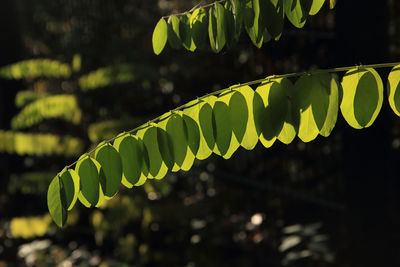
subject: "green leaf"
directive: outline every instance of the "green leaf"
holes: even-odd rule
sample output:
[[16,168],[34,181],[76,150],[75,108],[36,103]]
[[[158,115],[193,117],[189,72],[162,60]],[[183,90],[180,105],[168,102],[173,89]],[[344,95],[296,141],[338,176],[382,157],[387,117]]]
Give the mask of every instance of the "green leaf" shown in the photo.
[[100,179],[98,170],[94,162],[95,160],[87,156],[81,158],[78,162],[76,166],[75,170],[78,174],[80,178],[80,186],[82,194],[85,198],[91,205],[96,206],[99,201],[99,195]]
[[166,21],[162,18],[161,18],[154,29],[152,38],[153,50],[156,55],[160,54],[164,48],[168,38],[168,27]]
[[207,13],[203,8],[199,8],[195,10],[191,16],[190,21],[190,23],[192,31],[192,36],[194,43],[197,47],[201,47],[204,43],[206,39],[207,31],[207,21],[208,23]]
[[383,98],[383,86],[381,78],[374,69],[368,68],[363,68],[359,69],[355,68],[348,71],[344,76],[342,81],[343,93],[343,98],[340,107],[343,116],[350,126],[354,128],[359,129],[371,126],[375,120],[382,106]]
[[337,0],[329,0],[329,8],[331,9],[335,8]]
[[295,83],[295,99],[297,108],[300,110],[300,123],[298,135],[303,142],[308,142],[315,139],[319,133],[324,136],[328,136],[332,130],[336,122],[337,117],[339,96],[337,81],[330,74],[324,73],[326,74],[308,75],[303,76]]
[[229,103],[230,115],[230,120],[232,125],[232,129],[235,136],[238,142],[240,143],[242,142],[246,132],[246,129],[249,117],[249,113],[245,97],[239,92],[234,92],[230,99]]
[[[199,115],[201,107],[207,102],[203,101],[195,100],[188,103],[187,108],[184,109],[184,118],[186,126],[187,126],[188,132],[189,147],[196,157],[198,159],[202,160],[207,158],[211,155],[212,151],[209,147],[202,133],[200,125]],[[197,128],[199,131],[199,138],[198,147],[196,147],[197,141]],[[197,127],[193,126],[193,121],[194,121]],[[192,120],[188,119],[187,117],[191,118]],[[190,141],[194,139],[194,142]],[[197,150],[197,153],[193,152]]]
[[244,4],[243,6],[244,1],[238,0],[232,0],[232,12],[234,16],[235,27],[235,40],[238,41],[240,37],[241,34],[244,17]]
[[225,17],[225,10],[223,6],[219,3],[215,2],[215,11],[217,26],[217,38],[216,47],[217,51],[221,51],[224,46],[225,46],[226,42],[226,30],[225,30],[227,27]]
[[[323,122],[322,127],[318,124],[320,134],[325,137],[329,136],[333,129],[336,123],[338,114],[339,104],[339,87],[340,85],[336,77],[337,76],[329,75],[330,77],[325,80],[326,81],[323,88],[328,91],[323,91],[322,93],[326,98],[326,92],[329,98],[328,102],[329,104],[326,113],[325,121]],[[317,96],[317,94],[314,95]]]
[[64,226],[66,222],[67,218],[67,206],[65,193],[61,179],[58,175],[52,181],[49,186],[47,194],[47,203],[49,212],[55,223],[60,227]]
[[209,25],[208,29],[210,41],[210,45],[213,51],[217,53],[221,51],[225,45],[226,44],[225,27],[225,12],[224,8],[221,4],[217,3],[215,3],[209,10]]
[[148,153],[149,163],[149,174],[151,174],[151,176],[156,177],[160,171],[163,161],[159,150],[157,134],[157,127],[153,126],[151,126],[145,130],[143,137],[143,141]]
[[294,26],[298,28],[302,28],[304,25],[306,21],[308,13],[308,10],[306,10],[305,0],[283,0],[283,5],[285,12],[286,15],[289,20]]
[[276,138],[284,144],[288,144],[292,142],[296,136],[299,128],[300,119],[300,115],[299,110],[295,105],[293,101],[294,87],[292,83],[289,79],[285,78],[274,79],[274,81],[280,84],[283,88],[286,94],[287,98],[287,110],[286,115],[282,129]]
[[178,166],[181,167],[185,159],[188,148],[188,132],[184,120],[181,115],[174,113],[176,114],[172,114],[167,123],[166,127],[166,131],[170,139],[172,147],[173,158]]
[[172,170],[174,166],[175,162],[174,157],[172,141],[165,130],[159,127],[157,127],[157,140],[159,148],[160,153],[163,161],[169,170]]
[[270,129],[271,125],[271,117],[268,110],[269,110],[268,106],[269,102],[269,93],[270,89],[275,83],[271,81],[268,81],[258,86],[254,95],[253,105],[254,119],[257,132],[261,143],[267,148],[271,147],[276,140],[276,136],[272,134]]
[[309,13],[309,15],[314,15],[318,13],[322,7],[325,2],[325,0],[313,0],[311,6]]
[[255,122],[254,117],[254,111],[253,100],[255,96],[254,90],[251,87],[247,86],[241,86],[239,87],[234,89],[234,90],[242,94],[245,98],[248,112],[248,118],[246,127],[246,131],[242,141],[240,143],[242,147],[248,150],[252,150],[256,145],[258,141],[258,134],[256,130]]
[[120,187],[122,178],[122,163],[121,156],[113,146],[109,145],[104,145],[96,149],[95,156],[96,160],[100,163],[101,167],[101,171],[102,171],[104,175],[100,175],[100,182],[105,196],[109,197],[113,197],[117,192]]
[[283,127],[288,110],[288,102],[286,93],[284,89],[281,84],[274,81],[270,82],[265,85],[266,93],[266,99],[267,101],[265,111],[265,120],[262,125],[262,129],[263,137],[267,140],[271,140],[277,137],[281,131]]
[[244,20],[245,28],[253,44],[259,48],[262,46],[264,29],[260,16],[260,5],[259,0],[252,0],[247,2],[244,11]]
[[230,120],[230,116],[229,107],[225,103],[220,101],[216,101],[213,107],[212,112],[212,120],[214,131],[214,136],[216,147],[219,151],[213,151],[218,154],[222,155],[226,154],[229,148],[231,142],[232,132],[232,125]]
[[171,15],[168,20],[168,41],[171,47],[175,49],[179,49],[182,46],[180,34],[180,21],[175,15]]
[[270,34],[274,39],[280,37],[282,33],[284,22],[284,17],[283,0],[265,0],[264,4],[263,15],[264,21],[266,28]]
[[70,169],[66,170],[64,169],[60,175],[61,180],[63,185],[63,189],[65,193],[65,197],[67,210],[71,210],[75,204],[80,190],[80,180],[79,176],[74,170]]
[[400,65],[396,65],[391,71],[388,77],[387,89],[388,93],[388,99],[390,106],[395,113],[396,115],[400,116]]
[[235,22],[234,15],[232,11],[232,6],[230,1],[226,1],[224,8],[225,16],[225,27],[226,43],[228,47],[228,48],[232,48],[234,45],[236,41],[235,37],[236,33],[235,28]]
[[137,183],[141,175],[143,162],[143,153],[139,141],[135,136],[129,135],[123,135],[120,139],[116,139],[113,144],[119,153],[122,161],[123,179],[125,178],[130,184],[130,187]]
[[199,121],[202,134],[208,146],[211,151],[214,149],[215,143],[213,123],[213,113],[211,105],[208,103],[204,103],[201,108],[199,114]]
[[183,44],[184,48],[192,52],[194,52],[196,50],[196,46],[193,39],[192,34],[191,25],[190,27],[191,14],[189,13],[185,13],[185,14],[181,16],[180,25],[179,30],[180,28],[180,35],[182,42],[182,46]]

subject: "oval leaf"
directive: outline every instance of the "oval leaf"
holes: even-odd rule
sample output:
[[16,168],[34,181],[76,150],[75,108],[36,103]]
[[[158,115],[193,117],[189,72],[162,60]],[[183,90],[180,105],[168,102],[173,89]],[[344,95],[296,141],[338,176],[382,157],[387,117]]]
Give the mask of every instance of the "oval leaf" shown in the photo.
[[138,182],[142,171],[143,155],[141,147],[137,138],[131,135],[127,135],[118,144],[114,141],[114,146],[118,151],[120,155],[122,161],[122,165],[123,175],[130,184],[132,185]]
[[47,203],[50,214],[56,224],[60,227],[64,226],[67,219],[67,209],[66,198],[61,179],[58,175],[52,181],[49,186],[47,194]]
[[181,115],[173,114],[169,119],[166,126],[166,131],[171,141],[173,157],[176,164],[180,167],[183,163],[185,159],[187,151],[188,145],[188,137],[187,130],[185,126],[185,123]]
[[164,48],[167,41],[168,31],[168,27],[166,21],[162,18],[161,18],[154,29],[152,38],[153,50],[156,55],[160,54]]
[[396,115],[400,116],[400,65],[393,67],[388,77],[387,89],[388,91],[388,98],[390,106],[395,113]]
[[60,176],[63,185],[63,189],[65,193],[66,203],[67,210],[71,210],[75,204],[80,190],[80,180],[79,176],[74,170],[70,169],[63,171]]
[[229,107],[225,103],[220,101],[216,101],[213,108],[212,112],[212,118],[215,131],[215,135],[214,135],[216,146],[220,155],[225,155],[229,148],[231,142],[232,132],[232,126],[230,120]]
[[100,179],[98,170],[92,158],[86,156],[81,159],[77,164],[75,170],[78,174],[80,178],[80,186],[82,194],[89,203],[94,206],[99,202],[99,195]]
[[171,47],[175,49],[177,49],[181,47],[180,28],[180,21],[175,15],[171,15],[168,20],[168,33],[167,31],[168,37],[168,42]]
[[374,122],[382,106],[383,98],[383,85],[380,77],[375,70],[370,68],[360,69],[354,68],[356,69],[349,70],[344,76],[342,81],[343,93],[343,98],[340,107],[343,116],[351,127],[358,129],[369,127]]
[[95,156],[96,160],[100,163],[101,169],[105,174],[99,177],[103,178],[100,181],[104,195],[108,197],[113,197],[117,192],[120,186],[122,178],[122,161],[120,155],[115,148],[110,145],[104,145],[96,150]]

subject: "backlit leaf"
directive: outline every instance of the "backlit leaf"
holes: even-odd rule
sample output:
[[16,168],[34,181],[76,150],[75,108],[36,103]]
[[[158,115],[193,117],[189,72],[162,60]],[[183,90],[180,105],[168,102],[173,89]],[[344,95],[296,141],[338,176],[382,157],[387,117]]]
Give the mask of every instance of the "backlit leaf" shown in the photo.
[[172,48],[177,49],[181,47],[182,46],[181,42],[180,31],[180,21],[175,15],[171,15],[168,20],[168,42]]
[[247,2],[244,11],[244,20],[245,28],[253,44],[259,48],[262,46],[264,29],[260,16],[260,5],[259,0],[252,0]]
[[188,135],[184,120],[181,115],[177,114],[173,114],[168,120],[166,127],[166,131],[169,137],[172,146],[172,150],[174,162],[180,167],[183,163],[186,157],[188,146]]
[[348,71],[344,76],[342,81],[343,93],[343,98],[340,107],[343,116],[351,127],[359,129],[371,126],[375,120],[382,106],[383,98],[383,85],[381,79],[375,70],[370,68],[365,68],[359,69],[355,68]]
[[71,210],[75,204],[80,190],[80,179],[78,175],[74,170],[70,169],[65,170],[65,168],[60,175],[61,180],[63,185],[63,189],[65,193],[65,197],[67,210]]
[[283,5],[285,12],[286,15],[288,19],[294,26],[298,28],[302,28],[304,25],[306,21],[308,14],[308,10],[306,10],[304,2],[307,2],[304,0],[283,0]]
[[113,145],[117,150],[119,152],[122,162],[123,177],[130,183],[130,187],[134,185],[134,184],[138,182],[142,172],[142,167],[144,159],[143,160],[144,155],[139,142],[140,142],[135,136],[131,135],[125,135],[119,139],[115,140]]
[[325,0],[313,0],[312,3],[309,13],[309,15],[314,15],[318,13],[322,7],[325,2]]
[[78,174],[80,178],[80,186],[82,194],[85,198],[91,205],[96,206],[99,201],[99,195],[100,179],[98,170],[92,158],[86,156],[81,158],[78,162],[76,166],[75,170]]
[[64,226],[67,219],[67,207],[65,194],[60,176],[56,176],[52,181],[49,186],[47,194],[47,203],[50,214],[56,224],[60,227]]
[[100,182],[105,196],[110,197],[114,196],[117,192],[120,187],[121,182],[122,178],[122,162],[120,154],[113,146],[109,145],[104,145],[97,149],[95,153],[95,157],[101,166],[101,171],[105,172],[101,176]]
[[167,41],[168,31],[168,27],[166,21],[162,18],[161,18],[154,29],[152,38],[153,50],[156,55],[160,54],[164,48]]
[[400,116],[400,65],[393,67],[388,77],[388,82],[387,86],[388,94],[388,98],[390,106],[395,113],[396,115]]
[[190,25],[191,15],[190,13],[185,13],[185,14],[181,16],[179,29],[180,31],[180,37],[184,48],[192,52],[196,51],[196,46],[193,39],[191,27]]
[[212,110],[212,123],[213,123],[215,143],[219,153],[216,154],[225,155],[229,148],[231,142],[232,132],[232,125],[230,119],[229,107],[225,103],[220,101],[216,101]]
[[264,4],[264,8],[263,17],[265,22],[264,22],[268,31],[273,38],[279,38],[282,33],[284,22],[284,17],[283,0],[265,0]]
[[190,23],[192,31],[192,37],[195,45],[198,47],[202,46],[204,43],[206,38],[207,32],[208,27],[207,26],[208,21],[207,12],[202,8],[197,8],[193,13],[190,20]]

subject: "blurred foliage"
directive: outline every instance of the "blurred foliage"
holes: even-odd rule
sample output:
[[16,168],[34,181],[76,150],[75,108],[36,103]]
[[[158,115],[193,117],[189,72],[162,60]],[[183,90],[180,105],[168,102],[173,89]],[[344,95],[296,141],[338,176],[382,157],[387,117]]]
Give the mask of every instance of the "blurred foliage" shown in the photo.
[[4,152],[12,154],[25,155],[35,155],[39,156],[44,155],[57,155],[74,156],[83,152],[83,142],[78,138],[67,136],[60,136],[52,134],[28,133],[6,131],[0,130],[0,152]]
[[29,127],[38,123],[45,119],[56,118],[62,119],[70,122],[74,124],[78,124],[81,121],[82,113],[78,105],[76,97],[72,95],[56,95],[54,96],[43,97],[31,103],[24,107],[18,115],[14,117],[11,123],[11,127],[16,130]]
[[68,78],[71,74],[71,69],[69,65],[55,60],[45,59],[32,59],[23,61],[4,67],[0,68],[0,77],[8,79],[19,79],[28,78],[32,79],[40,77],[55,78]]
[[10,227],[11,235],[15,238],[22,238],[27,239],[44,236],[47,232],[51,223],[51,217],[47,215],[40,217],[34,216],[36,217],[17,217],[13,218],[10,222]]
[[128,64],[119,65],[110,67],[106,67],[98,69],[83,76],[79,78],[79,84],[82,90],[84,91],[110,86],[121,83],[126,83],[131,82],[135,80],[135,70],[133,66]]
[[28,90],[24,90],[18,92],[15,97],[15,103],[16,107],[20,108],[35,101],[43,98],[47,96],[47,93],[34,91]]

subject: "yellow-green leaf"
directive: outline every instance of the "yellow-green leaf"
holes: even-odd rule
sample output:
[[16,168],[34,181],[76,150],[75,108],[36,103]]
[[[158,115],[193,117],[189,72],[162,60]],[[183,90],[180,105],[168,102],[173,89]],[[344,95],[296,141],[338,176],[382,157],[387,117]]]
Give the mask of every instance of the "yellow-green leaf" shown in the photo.
[[171,15],[168,20],[168,42],[172,48],[177,49],[181,47],[182,46],[181,42],[180,31],[180,21],[175,15]]
[[226,154],[229,148],[231,142],[232,132],[232,125],[230,119],[229,107],[225,103],[220,101],[216,101],[212,110],[212,125],[214,129],[214,136],[216,147],[219,151],[213,151],[222,156]]
[[80,186],[82,194],[89,203],[94,206],[99,202],[99,195],[100,179],[98,170],[92,158],[86,156],[81,158],[78,162],[76,166],[75,170],[78,174],[80,178]]
[[60,227],[64,226],[67,219],[67,207],[66,198],[62,182],[60,177],[56,176],[52,181],[49,186],[47,194],[47,203],[50,214],[56,224]]
[[168,38],[168,27],[166,21],[162,18],[161,18],[154,29],[152,38],[153,50],[156,55],[160,54],[164,48]]
[[343,98],[340,107],[343,116],[350,126],[354,128],[359,129],[371,126],[378,115],[383,103],[383,86],[381,78],[375,70],[370,68],[355,68],[348,71],[344,76],[342,81],[343,93]]
[[388,77],[387,89],[388,91],[388,98],[390,106],[395,113],[396,115],[400,116],[400,65],[396,65],[391,71]]
[[98,148],[95,153],[95,157],[101,166],[101,170],[104,175],[100,175],[100,182],[105,196],[109,197],[113,197],[117,192],[120,187],[121,182],[122,178],[122,162],[120,154],[113,146],[109,145],[103,145]]

